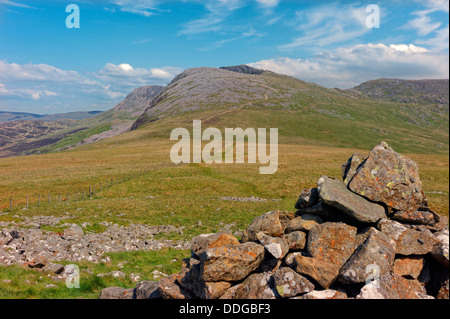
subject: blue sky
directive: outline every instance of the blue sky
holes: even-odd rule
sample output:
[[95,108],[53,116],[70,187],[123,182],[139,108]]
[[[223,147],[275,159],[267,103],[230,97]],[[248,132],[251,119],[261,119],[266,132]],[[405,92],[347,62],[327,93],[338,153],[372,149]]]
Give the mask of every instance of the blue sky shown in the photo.
[[[155,84],[166,85],[177,74],[188,68],[204,66],[215,67],[244,64],[285,74],[328,87],[348,88],[376,78],[402,78],[407,79],[448,78],[449,16],[449,0],[331,1],[253,0],[126,0],[80,1],[0,0],[0,111],[20,111],[44,114],[82,110],[106,110],[113,107],[136,87]],[[77,4],[80,10],[80,28],[66,28],[66,6],[70,4]],[[380,28],[369,28],[366,20],[373,11],[365,12],[369,4],[376,4],[380,10]]]

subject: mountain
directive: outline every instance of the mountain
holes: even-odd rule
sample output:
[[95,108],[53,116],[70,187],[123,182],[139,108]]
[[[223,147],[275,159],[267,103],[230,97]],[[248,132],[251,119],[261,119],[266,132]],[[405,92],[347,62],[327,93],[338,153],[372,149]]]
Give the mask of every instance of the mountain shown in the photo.
[[40,115],[25,113],[1,112],[0,117],[6,123],[0,123],[0,157],[37,154],[63,150],[79,145],[93,143],[103,139],[121,134],[129,130],[131,126],[150,104],[154,97],[164,88],[160,86],[146,86],[137,89],[130,93],[124,100],[111,110],[104,112],[93,111],[89,112],[75,112],[63,114],[45,115]]
[[34,120],[43,121],[52,121],[70,119],[76,120],[90,118],[102,112],[100,111],[75,112],[63,113],[57,114],[43,115],[31,113],[19,112],[12,112],[0,111],[0,122],[23,121],[30,121]]
[[[188,123],[200,118],[203,124],[221,129],[228,127],[279,128],[280,137],[285,142],[314,144],[337,147],[367,148],[384,140],[402,152],[437,153],[448,153],[449,116],[448,105],[448,85],[439,80],[427,80],[412,83],[401,80],[378,80],[366,83],[351,90],[330,89],[291,77],[261,70],[239,66],[219,68],[200,68],[188,69],[179,75],[156,97],[138,120],[132,125],[132,130],[145,129],[152,136],[167,138],[173,128],[181,126],[189,129]],[[379,91],[396,93],[386,93],[372,94]]]
[[151,85],[149,86],[139,87],[127,95],[125,99],[112,109],[101,114],[92,119],[94,122],[87,125],[90,127],[94,126],[101,127],[106,123],[112,125],[106,130],[102,130],[97,134],[91,134],[74,145],[94,143],[103,139],[112,137],[121,134],[130,130],[133,124],[143,113],[156,97],[160,94],[164,87],[156,85]]
[[[141,117],[133,125],[132,129],[136,129],[144,123],[160,118],[175,116],[180,113],[211,109],[228,111],[252,105],[269,106],[275,106],[279,105],[288,106],[290,102],[289,98],[295,93],[294,88],[277,82],[277,88],[273,87],[271,79],[276,75],[272,73],[267,73],[261,70],[257,72],[252,68],[244,69],[239,67],[217,68],[202,67],[187,70],[175,77],[173,81],[167,86],[145,111]],[[265,73],[265,77],[259,76]]]
[[390,79],[380,79],[366,82],[348,91],[350,91],[370,99],[379,100],[390,102],[405,103],[432,104],[439,105],[448,110],[449,102],[449,80],[412,80]]
[[181,127],[192,128],[192,120],[202,120],[203,127],[231,128],[279,128],[280,142],[287,144],[305,144],[335,147],[368,148],[384,140],[400,152],[449,154],[449,135],[448,80],[431,80],[411,81],[391,79],[383,79],[366,82],[350,90],[332,89],[284,75],[240,65],[220,68],[205,67],[189,69],[176,76],[167,87],[147,86],[136,89],[114,108],[86,119],[28,123],[7,122],[8,126],[0,126],[0,157],[60,151],[84,144],[89,144],[133,130],[143,130],[146,136],[167,139],[174,128]]

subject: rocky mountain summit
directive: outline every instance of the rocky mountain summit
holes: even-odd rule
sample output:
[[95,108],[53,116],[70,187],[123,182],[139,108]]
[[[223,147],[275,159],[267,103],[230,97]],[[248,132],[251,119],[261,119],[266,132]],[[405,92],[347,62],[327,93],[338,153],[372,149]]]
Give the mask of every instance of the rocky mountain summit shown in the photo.
[[100,298],[114,298],[217,299],[270,299],[283,298],[306,299],[449,299],[449,239],[448,220],[432,211],[428,205],[420,180],[418,166],[410,159],[396,152],[384,142],[372,149],[368,157],[355,153],[342,167],[342,180],[327,176],[320,177],[316,188],[303,190],[296,204],[297,213],[273,211],[255,218],[248,227],[240,240],[226,232],[196,236],[191,242],[191,258],[185,259],[180,272],[164,278],[157,282],[141,282],[134,289],[108,288],[102,291]]

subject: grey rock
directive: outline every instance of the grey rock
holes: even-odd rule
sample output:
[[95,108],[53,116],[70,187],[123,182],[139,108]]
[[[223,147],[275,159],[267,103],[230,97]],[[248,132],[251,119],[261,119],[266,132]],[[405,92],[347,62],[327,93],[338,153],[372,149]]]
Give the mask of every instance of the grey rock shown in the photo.
[[294,214],[286,212],[274,211],[260,216],[256,217],[248,227],[246,231],[245,237],[245,241],[258,241],[257,234],[260,232],[264,232],[268,235],[275,237],[281,237],[284,233],[286,228],[290,221],[294,218]]
[[288,225],[285,230],[285,233],[289,233],[297,231],[308,232],[312,229],[315,225],[320,224],[324,221],[318,216],[310,214],[304,214],[299,217],[297,217],[290,221]]
[[203,252],[200,256],[202,275],[203,280],[207,282],[230,281],[239,281],[243,279],[256,269],[257,269],[264,259],[265,255],[265,250],[264,246],[251,242],[235,246],[228,246],[209,249]]
[[356,248],[356,234],[357,230],[355,227],[342,223],[327,222],[316,226],[309,232],[307,242],[307,251],[309,256],[334,264],[340,268],[354,252]]
[[273,279],[271,273],[267,272],[268,273],[262,273],[252,274],[241,283],[237,285],[230,288],[220,299],[272,299],[276,299],[277,294],[273,287]]
[[348,186],[350,190],[374,202],[381,203],[396,210],[409,212],[418,210],[427,201],[422,189],[422,184],[419,175],[418,165],[410,159],[402,155],[397,153],[386,143],[382,142],[371,150],[367,159],[360,166],[358,170],[351,180]]
[[158,282],[152,281],[142,281],[136,285],[135,292],[135,299],[156,299],[161,298],[161,295],[158,289]]
[[351,284],[364,283],[370,275],[378,275],[381,273],[385,273],[392,272],[393,268],[396,249],[395,250],[396,244],[392,241],[390,237],[378,231],[374,232],[357,249],[341,269],[340,272],[339,281],[345,284]]
[[111,299],[115,300],[124,299],[134,299],[134,289],[126,289],[118,287],[110,287],[102,290],[100,294],[99,299]]
[[259,241],[270,254],[277,259],[280,260],[289,252],[290,246],[288,242],[284,238],[280,237],[273,237],[268,235],[263,232],[258,232],[257,237]]
[[283,267],[275,271],[273,275],[274,283],[274,288],[282,298],[288,298],[296,296],[300,294],[307,293],[313,291],[315,287],[311,282],[304,277],[299,274],[291,269],[286,267]]
[[434,246],[431,252],[432,256],[439,262],[448,269],[449,267],[449,229],[447,228],[442,231],[433,234],[435,238],[439,241],[438,244]]
[[376,223],[381,219],[386,217],[385,210],[382,206],[368,201],[362,197],[348,190],[343,182],[336,179],[325,176],[320,178],[318,183],[319,195],[322,201],[326,204],[332,206],[358,221],[365,223]]
[[303,232],[299,231],[295,231],[285,235],[282,238],[287,242],[289,249],[295,251],[302,250],[305,248],[306,244],[306,234]]
[[431,232],[425,228],[426,229],[418,230],[408,228],[404,225],[392,220],[383,219],[377,224],[377,228],[383,233],[389,236],[396,244],[396,253],[407,256],[410,255],[424,255],[430,253],[433,249],[435,245],[439,244],[439,240],[433,236]]

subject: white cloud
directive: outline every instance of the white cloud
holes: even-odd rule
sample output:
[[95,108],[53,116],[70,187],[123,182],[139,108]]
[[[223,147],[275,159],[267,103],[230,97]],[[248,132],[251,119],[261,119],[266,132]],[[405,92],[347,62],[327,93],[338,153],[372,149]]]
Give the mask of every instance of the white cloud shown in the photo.
[[13,89],[7,89],[5,85],[1,83],[0,84],[0,96],[13,96],[26,98],[30,98],[33,100],[38,100],[45,96],[49,97],[53,96],[57,96],[58,94],[56,93],[45,89],[41,90],[25,88]]
[[425,1],[420,1],[420,4],[423,5],[426,9],[411,13],[416,17],[400,28],[404,29],[415,30],[418,36],[428,38],[420,38],[416,40],[416,43],[420,45],[424,45],[433,50],[441,52],[449,49],[449,25],[447,19],[447,24],[443,26],[441,21],[432,21],[436,17],[431,17],[432,13],[444,12],[448,14],[449,12],[449,0],[427,0]]
[[433,9],[449,13],[449,1],[447,0],[424,0],[426,1],[421,0],[421,3],[432,9]]
[[339,48],[332,51],[324,51],[309,59],[301,59],[281,58],[259,61],[248,65],[296,77],[302,80],[309,81],[328,87],[335,87],[346,88],[353,87],[363,82],[380,78],[400,78],[404,79],[447,78],[449,73],[448,60],[448,53],[434,53],[424,48],[413,45],[393,45],[387,46],[383,44],[368,44]]
[[35,9],[35,8],[30,6],[13,1],[5,0],[0,0],[0,5],[7,5],[11,6],[24,8],[31,9]]
[[53,66],[45,64],[32,64],[30,63],[22,65],[15,63],[9,63],[3,60],[0,60],[0,79],[11,81],[37,81],[60,82],[73,82],[91,85],[97,84],[95,82],[79,74],[78,72],[69,70],[68,71],[59,69]]
[[312,47],[324,47],[333,44],[345,42],[360,37],[370,30],[366,26],[365,22],[366,18],[365,6],[359,5],[349,5],[341,6],[337,3],[317,6],[307,10],[297,11],[295,20],[288,23],[292,26],[299,32],[299,36],[295,37],[290,43],[280,46],[280,49],[290,50],[305,46]]
[[265,7],[269,7],[272,8],[278,6],[278,5],[280,1],[281,0],[256,0],[259,4]]
[[108,62],[102,69],[93,74],[96,78],[103,81],[103,82],[112,84],[118,87],[127,88],[153,84],[166,84],[178,74],[182,72],[182,69],[173,67],[155,68],[151,68],[147,69],[143,68],[135,68],[129,64],[125,63],[117,65]]
[[[121,11],[141,15],[147,17],[153,16],[157,12],[156,6],[161,1],[149,0],[112,0],[111,2],[116,5],[119,6]],[[114,12],[114,8],[108,8],[107,11]]]
[[424,11],[419,11],[412,13],[418,17],[408,22],[403,28],[413,29],[417,30],[419,36],[425,36],[439,28],[442,24],[439,22],[432,22],[430,17],[427,15],[431,12],[433,12],[433,10],[422,10]]
[[41,113],[44,105],[53,105],[59,108],[60,113],[72,110],[98,109],[101,104],[103,109],[111,108],[135,88],[146,85],[165,85],[182,70],[174,67],[154,68],[135,68],[128,63],[118,64],[107,63],[104,67],[96,72],[79,74],[79,72],[70,70],[63,70],[47,64],[18,64],[0,60],[0,97],[5,97],[11,105],[16,105],[22,108],[28,105],[33,112]]
[[425,45],[436,51],[441,52],[445,51],[449,49],[449,27],[448,25],[444,28],[440,29],[435,32],[435,37],[428,39],[421,39],[416,41],[417,43],[421,45]]

